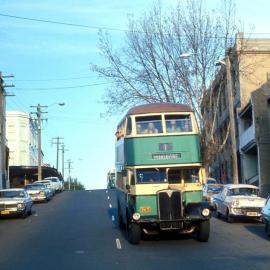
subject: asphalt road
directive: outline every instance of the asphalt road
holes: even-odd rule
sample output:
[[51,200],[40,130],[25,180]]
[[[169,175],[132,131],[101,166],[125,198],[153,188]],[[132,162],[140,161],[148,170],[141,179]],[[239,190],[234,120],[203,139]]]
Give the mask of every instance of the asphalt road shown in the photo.
[[129,269],[133,270],[154,269],[182,269],[186,270],[193,269],[222,269],[227,270],[240,269],[251,270],[270,269],[270,240],[264,235],[264,228],[262,224],[253,222],[237,222],[229,225],[225,220],[211,219],[211,235],[208,243],[201,243],[190,237],[177,237],[173,235],[164,235],[160,237],[144,238],[140,245],[135,246],[128,243],[124,232],[118,229],[117,220],[116,200],[114,191],[98,190],[100,191],[84,191],[70,192],[66,191],[54,197],[52,201],[48,203],[34,205],[34,213],[26,219],[17,218],[0,220],[0,270],[7,270],[46,270],[57,269],[62,270]]

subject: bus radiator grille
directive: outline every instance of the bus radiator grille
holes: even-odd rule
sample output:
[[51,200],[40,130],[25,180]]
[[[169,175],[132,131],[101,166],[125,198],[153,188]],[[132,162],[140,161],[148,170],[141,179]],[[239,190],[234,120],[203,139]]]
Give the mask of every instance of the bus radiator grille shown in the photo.
[[158,196],[159,216],[160,220],[174,220],[181,219],[182,215],[182,195],[180,191],[176,190],[166,190],[164,191],[158,192]]

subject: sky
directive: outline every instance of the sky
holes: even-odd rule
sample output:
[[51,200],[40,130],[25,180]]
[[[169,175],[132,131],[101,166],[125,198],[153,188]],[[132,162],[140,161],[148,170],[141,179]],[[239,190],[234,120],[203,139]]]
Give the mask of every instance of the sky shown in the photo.
[[[121,30],[127,29],[127,16],[131,15],[140,16],[152,7],[153,0],[124,1],[116,0],[45,0],[41,1],[33,0],[0,0],[0,71],[5,75],[14,74],[14,78],[10,80],[6,79],[6,84],[14,83],[15,87],[5,89],[16,96],[6,98],[7,110],[33,112],[34,108],[29,107],[39,104],[47,106],[42,132],[42,147],[44,154],[44,162],[56,167],[56,145],[51,145],[52,137],[62,137],[67,149],[65,160],[71,159],[72,163],[71,177],[75,177],[89,189],[101,189],[106,187],[106,175],[109,169],[114,167],[114,147],[115,139],[114,135],[117,124],[123,115],[119,114],[106,118],[102,117],[107,108],[102,102],[102,97],[106,89],[106,82],[90,71],[90,63],[105,65],[104,59],[100,56],[98,46],[98,28],[111,28]],[[269,9],[270,5],[269,0],[246,1],[236,0],[236,15],[244,24],[248,32],[259,33],[270,33]],[[2,16],[1,14],[91,26],[87,28],[53,24],[23,20]],[[124,43],[125,31],[109,30],[115,48],[119,47]],[[163,8],[169,10],[175,7],[176,0],[160,0]],[[218,0],[205,1],[209,7],[214,8]],[[58,102],[65,102],[65,106],[57,106]],[[68,175],[67,169],[64,176]],[[264,36],[270,38],[270,34]]]

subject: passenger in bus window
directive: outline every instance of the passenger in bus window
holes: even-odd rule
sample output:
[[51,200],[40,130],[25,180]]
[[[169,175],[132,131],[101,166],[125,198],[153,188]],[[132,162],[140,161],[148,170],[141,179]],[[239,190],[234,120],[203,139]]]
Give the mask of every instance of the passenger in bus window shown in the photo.
[[137,134],[143,134],[148,133],[147,130],[148,129],[145,129],[141,123],[137,123],[136,126],[136,130]]
[[189,129],[191,128],[190,123],[190,119],[184,119],[182,122],[182,129],[184,132],[188,132],[192,130]]
[[142,127],[140,123],[137,123],[136,126],[136,130],[137,134],[142,134],[143,132],[142,131]]
[[154,123],[153,122],[149,122],[148,124],[147,133],[150,134],[155,133],[159,133],[158,129],[156,128]]
[[168,133],[180,132],[181,130],[177,123],[178,122],[174,119],[171,120],[166,122],[167,126],[166,128]]

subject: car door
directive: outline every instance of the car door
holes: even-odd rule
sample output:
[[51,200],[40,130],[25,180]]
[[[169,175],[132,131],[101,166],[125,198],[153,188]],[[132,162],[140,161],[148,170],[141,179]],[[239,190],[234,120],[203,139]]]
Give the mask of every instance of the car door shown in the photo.
[[215,195],[214,199],[215,197],[215,202],[217,210],[217,211],[221,213],[222,203],[222,193],[224,192],[222,192],[218,193],[217,195]]
[[220,194],[220,214],[221,212],[224,216],[226,213],[227,206],[226,203],[226,198],[228,191],[227,187],[226,189],[225,187],[222,192]]

